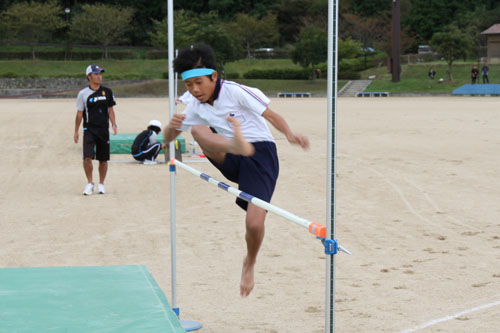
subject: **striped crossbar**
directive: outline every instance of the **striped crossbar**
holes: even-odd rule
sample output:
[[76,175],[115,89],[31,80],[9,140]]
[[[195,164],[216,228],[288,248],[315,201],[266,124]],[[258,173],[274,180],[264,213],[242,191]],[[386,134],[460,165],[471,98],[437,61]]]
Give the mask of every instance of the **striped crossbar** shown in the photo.
[[298,225],[307,229],[312,234],[318,237],[325,238],[327,232],[326,227],[316,222],[309,221],[260,199],[237,189],[217,180],[208,175],[201,172],[175,159],[170,159],[170,165],[178,166],[198,177],[234,195],[239,198],[282,217]]

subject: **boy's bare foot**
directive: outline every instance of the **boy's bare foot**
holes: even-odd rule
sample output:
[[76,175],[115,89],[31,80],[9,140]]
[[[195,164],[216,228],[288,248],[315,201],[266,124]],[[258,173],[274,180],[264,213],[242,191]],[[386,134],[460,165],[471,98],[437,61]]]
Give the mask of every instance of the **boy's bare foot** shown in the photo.
[[233,128],[234,132],[234,139],[230,141],[232,144],[230,153],[237,155],[250,156],[254,154],[255,150],[252,144],[245,139],[241,132],[240,128],[240,124],[237,120],[230,116],[226,117],[226,118],[231,124]]
[[255,262],[251,264],[246,256],[243,262],[242,273],[240,285],[240,293],[241,297],[246,297],[250,294],[254,287],[254,268]]

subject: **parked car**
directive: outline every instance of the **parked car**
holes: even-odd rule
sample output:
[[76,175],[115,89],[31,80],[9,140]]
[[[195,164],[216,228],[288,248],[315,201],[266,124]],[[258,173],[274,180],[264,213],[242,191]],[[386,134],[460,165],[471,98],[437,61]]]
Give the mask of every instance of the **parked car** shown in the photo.
[[418,54],[420,54],[431,53],[432,51],[429,45],[419,45],[418,48]]
[[272,52],[275,50],[272,48],[259,48],[254,50],[257,52]]
[[370,47],[367,47],[359,49],[361,50],[361,52],[367,53],[371,53],[375,52],[374,48]]
[[258,58],[272,58],[274,55],[274,48],[257,48],[259,49],[255,49],[253,53],[253,57]]

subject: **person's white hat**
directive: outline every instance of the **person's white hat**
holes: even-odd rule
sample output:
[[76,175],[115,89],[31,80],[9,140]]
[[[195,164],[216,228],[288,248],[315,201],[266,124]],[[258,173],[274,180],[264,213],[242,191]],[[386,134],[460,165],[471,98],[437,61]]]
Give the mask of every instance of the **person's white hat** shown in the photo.
[[149,122],[149,126],[153,126],[157,127],[161,129],[162,127],[162,125],[160,121],[158,120],[152,120]]
[[95,64],[91,64],[93,65],[89,65],[86,69],[86,76],[87,76],[92,73],[95,74],[101,73],[106,71],[105,70],[97,65]]

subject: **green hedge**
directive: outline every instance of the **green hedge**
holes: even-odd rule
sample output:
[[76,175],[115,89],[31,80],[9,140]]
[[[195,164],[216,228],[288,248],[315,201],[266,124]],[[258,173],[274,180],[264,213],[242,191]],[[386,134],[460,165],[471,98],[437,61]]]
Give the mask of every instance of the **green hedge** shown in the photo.
[[244,79],[257,79],[280,80],[308,80],[310,75],[310,71],[306,69],[270,69],[266,70],[251,70],[243,74]]
[[8,72],[4,73],[0,73],[0,77],[3,78],[16,78],[19,76],[15,73],[11,72]]
[[[70,53],[70,60],[95,60],[104,58],[104,51],[74,51]],[[0,60],[28,60],[32,59],[32,55],[31,51],[0,51]],[[35,52],[35,58],[42,60],[65,60],[66,55],[65,51],[39,51]],[[111,59],[116,59],[121,60],[128,59],[132,59],[136,58],[134,53],[125,51],[109,51],[107,56]]]
[[[240,77],[239,73],[226,73],[225,75],[225,79],[232,80],[237,79],[241,78]],[[162,78],[165,79],[169,79],[169,75],[168,71],[166,71],[162,73]],[[220,74],[219,77],[221,77]]]
[[357,80],[361,79],[361,74],[358,72],[353,71],[349,70],[345,70],[343,71],[339,71],[338,75],[338,79],[341,80]]
[[168,51],[166,50],[152,50],[146,52],[145,57],[146,59],[150,59],[154,60],[163,59],[167,60],[168,58]]
[[225,73],[225,79],[232,80],[238,79],[240,78],[240,74],[236,72],[233,73],[229,72],[230,73]]

